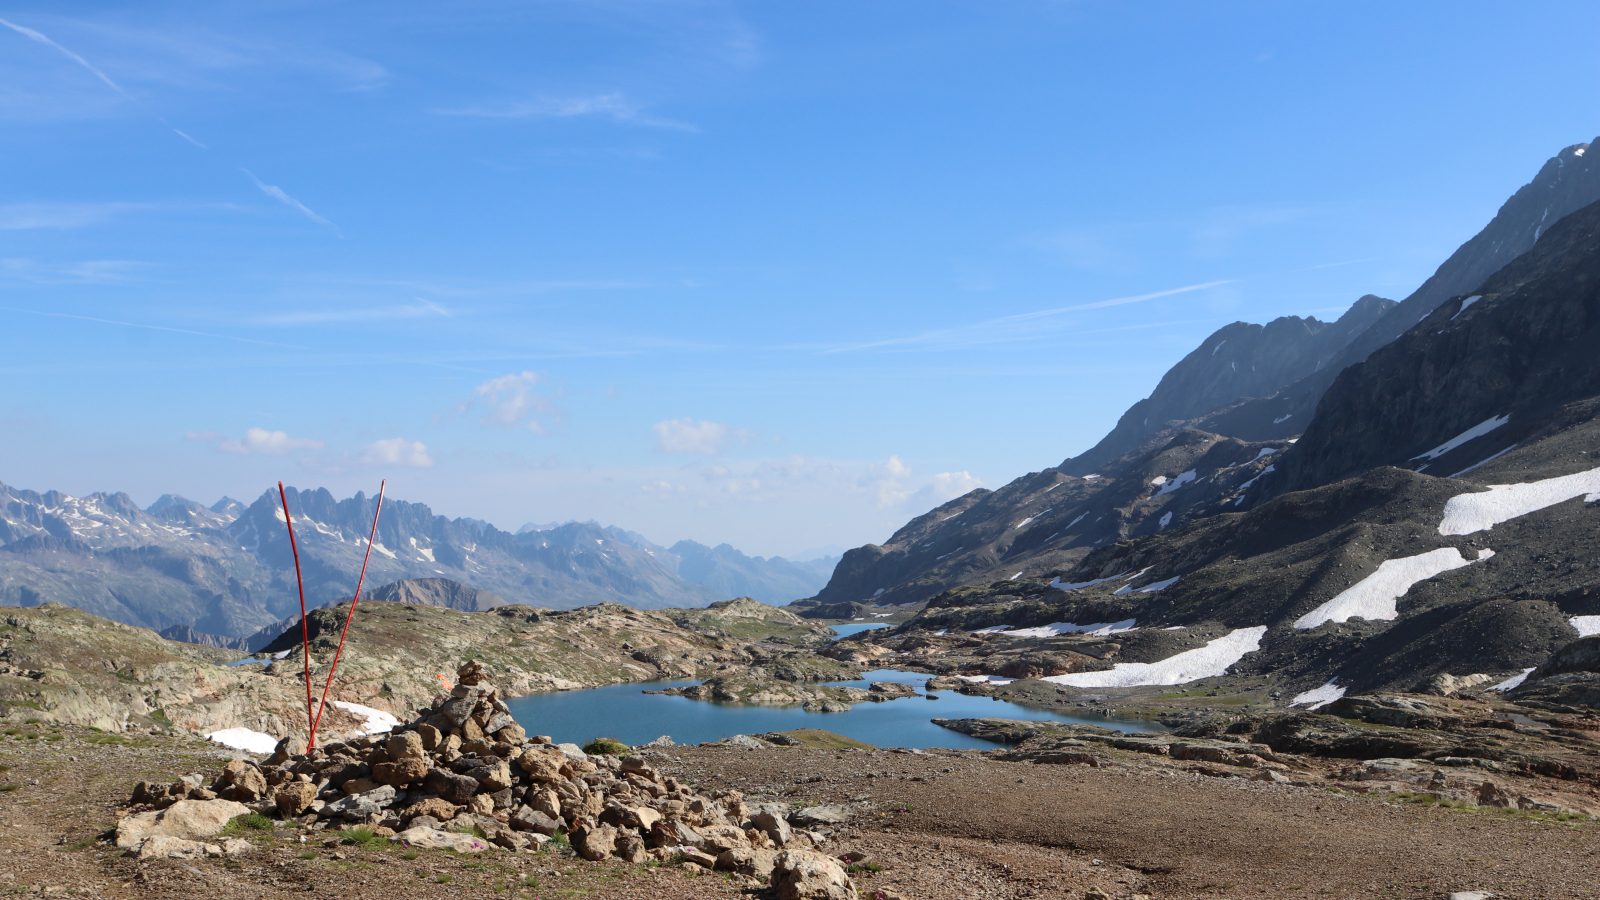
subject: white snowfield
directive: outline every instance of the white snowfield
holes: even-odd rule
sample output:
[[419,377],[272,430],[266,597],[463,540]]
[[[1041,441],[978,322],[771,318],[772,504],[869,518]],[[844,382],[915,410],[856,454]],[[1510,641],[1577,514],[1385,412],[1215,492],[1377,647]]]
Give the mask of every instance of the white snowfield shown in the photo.
[[279,738],[241,727],[214,732],[206,735],[207,739],[227,747],[259,754],[270,754],[274,752]]
[[1118,575],[1079,583],[1062,583],[1059,576],[1054,577],[1048,586],[1053,589],[1067,591],[1076,590],[1128,577],[1129,573],[1124,572]]
[[1261,638],[1267,630],[1266,625],[1235,630],[1198,648],[1180,653],[1156,663],[1118,663],[1109,671],[1075,673],[1045,677],[1042,681],[1077,687],[1121,687],[1173,685],[1222,675],[1246,654],[1258,650]]
[[1463,313],[1471,306],[1478,301],[1482,299],[1482,295],[1474,295],[1464,299],[1456,314],[1451,317],[1450,321],[1453,321]]
[[1446,442],[1412,459],[1436,459],[1448,452],[1507,423],[1509,419],[1509,415],[1493,417],[1470,428]]
[[1000,676],[984,675],[958,675],[953,676],[967,682],[978,683],[984,682],[1003,685],[1012,683],[1013,679],[1006,679]]
[[1586,503],[1600,500],[1600,467],[1583,472],[1526,483],[1507,485],[1488,485],[1488,491],[1462,494],[1453,497],[1446,503],[1443,518],[1438,528],[1440,535],[1464,535],[1490,529],[1495,525],[1563,502],[1584,494]]
[[1581,637],[1587,637],[1600,634],[1600,616],[1574,616],[1569,619],[1569,623],[1576,629]]
[[1392,620],[1398,617],[1396,602],[1416,583],[1493,556],[1493,551],[1481,550],[1477,560],[1466,560],[1457,548],[1439,549],[1415,556],[1385,561],[1373,573],[1292,623],[1295,629],[1310,629],[1330,621],[1343,622],[1356,616],[1371,620]]
[[1083,633],[1102,636],[1135,630],[1136,620],[1131,618],[1113,623],[1097,623],[1082,625],[1067,623],[1058,623],[1006,631],[1006,626],[998,626],[973,633],[984,633],[1003,634],[1007,637],[1051,637],[1064,634]]
[[1191,469],[1180,474],[1173,479],[1162,484],[1160,489],[1154,496],[1158,497],[1175,491],[1187,484],[1196,480],[1197,476],[1196,470]]
[[397,717],[390,713],[358,704],[341,701],[330,701],[331,705],[347,711],[366,719],[365,732],[369,734],[377,734],[386,733],[401,724]]
[[1314,710],[1343,697],[1346,692],[1345,688],[1336,686],[1336,677],[1318,688],[1298,694],[1290,702],[1290,707],[1302,704],[1310,704],[1308,709]]
[[1131,584],[1120,589],[1114,593],[1114,596],[1132,592],[1146,593],[1153,592],[1157,592],[1177,582],[1182,576],[1177,576],[1172,578],[1160,581],[1138,588],[1133,588]]
[[1520,686],[1535,668],[1531,667],[1525,669],[1519,674],[1486,689],[1488,690],[1497,691],[1508,691]]

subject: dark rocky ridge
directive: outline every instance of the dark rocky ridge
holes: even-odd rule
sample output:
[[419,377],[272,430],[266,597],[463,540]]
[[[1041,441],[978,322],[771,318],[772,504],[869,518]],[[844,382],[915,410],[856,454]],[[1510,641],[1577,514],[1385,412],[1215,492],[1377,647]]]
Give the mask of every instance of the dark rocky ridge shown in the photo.
[[[1112,431],[1091,449],[1060,464],[1058,471],[1079,476],[1091,474],[1177,423],[1186,423],[1212,414],[1244,398],[1266,397],[1330,364],[1343,350],[1397,303],[1371,294],[1362,297],[1333,324],[1296,316],[1281,317],[1263,325],[1237,321],[1215,332],[1165,374],[1149,397],[1128,408]],[[1294,436],[1305,423],[1285,419],[1271,435],[1257,435],[1257,439]]]
[[[1535,247],[1473,290],[1474,303],[1461,296],[1438,308],[1403,336],[1341,373],[1324,397],[1302,440],[1286,455],[1277,477],[1263,486],[1280,491],[1321,485],[1377,465],[1427,466],[1447,475],[1529,437],[1561,405],[1600,394],[1600,366],[1595,365],[1600,341],[1600,204],[1593,204],[1553,224]],[[1421,455],[1491,418],[1510,415],[1510,422],[1437,458],[1418,461]]]

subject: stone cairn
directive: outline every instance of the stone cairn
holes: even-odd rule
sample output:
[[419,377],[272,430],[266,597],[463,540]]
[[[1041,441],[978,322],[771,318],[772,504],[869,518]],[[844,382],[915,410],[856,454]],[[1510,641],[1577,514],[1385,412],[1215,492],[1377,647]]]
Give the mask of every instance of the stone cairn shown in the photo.
[[201,776],[188,776],[170,785],[140,782],[131,800],[151,828],[159,829],[160,811],[201,802],[293,820],[305,828],[366,827],[405,846],[479,852],[492,845],[520,852],[565,839],[576,854],[592,862],[614,857],[630,863],[676,862],[772,882],[782,898],[856,898],[840,862],[818,850],[826,836],[791,823],[780,811],[747,807],[738,791],[720,791],[709,797],[655,771],[642,756],[589,755],[573,744],[553,744],[548,736],[529,736],[513,719],[478,661],[460,667],[457,686],[411,722],[388,733],[329,743],[308,752],[302,737],[285,738],[264,762],[239,759],[228,762],[208,789]]

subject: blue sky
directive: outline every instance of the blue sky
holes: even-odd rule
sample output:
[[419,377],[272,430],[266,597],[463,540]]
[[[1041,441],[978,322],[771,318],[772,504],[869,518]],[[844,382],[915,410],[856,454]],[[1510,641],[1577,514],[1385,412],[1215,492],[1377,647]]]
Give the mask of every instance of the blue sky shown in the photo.
[[0,481],[31,489],[253,499],[277,479],[347,495],[389,477],[392,495],[503,526],[591,517],[670,542],[684,537],[767,555],[882,540],[909,517],[977,485],[993,488],[1088,448],[1179,358],[1220,325],[1290,315],[1333,317],[1364,292],[1404,298],[1556,150],[1600,134],[1591,45],[1600,20],[1595,4],[940,2],[660,2],[3,4],[0,47]]

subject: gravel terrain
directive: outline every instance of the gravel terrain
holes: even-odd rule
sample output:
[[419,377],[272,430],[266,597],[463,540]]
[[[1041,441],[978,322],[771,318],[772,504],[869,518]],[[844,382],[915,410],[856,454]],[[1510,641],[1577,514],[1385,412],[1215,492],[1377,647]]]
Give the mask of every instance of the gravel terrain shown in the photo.
[[[1103,768],[1001,762],[974,754],[782,749],[674,748],[651,763],[706,790],[733,786],[755,801],[848,804],[859,811],[828,848],[864,854],[861,888],[911,900],[1008,900],[1012,898],[1361,897],[1435,898],[1456,890],[1488,890],[1508,898],[1593,898],[1600,880],[1595,823],[1397,804],[1314,788],[1210,777],[1120,754]],[[353,897],[357,896],[660,899],[766,896],[717,874],[689,877],[687,868],[585,862],[560,853],[491,851],[477,858],[424,850],[412,858],[388,843],[324,845],[331,833],[281,828],[245,834],[258,848],[237,859],[135,861],[97,839],[115,824],[134,781],[216,770],[226,755],[207,744],[171,737],[112,737],[84,729],[33,726],[0,740],[0,894],[56,894],[101,897]]]

